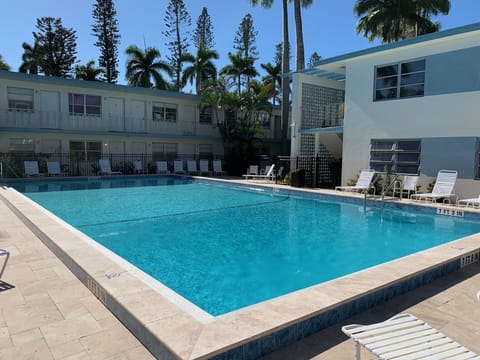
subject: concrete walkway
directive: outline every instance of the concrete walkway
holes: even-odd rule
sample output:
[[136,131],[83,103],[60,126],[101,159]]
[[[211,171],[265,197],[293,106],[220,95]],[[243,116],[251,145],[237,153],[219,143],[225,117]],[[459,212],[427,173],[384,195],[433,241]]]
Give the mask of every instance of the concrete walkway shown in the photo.
[[[142,345],[65,266],[10,210],[0,199],[0,248],[7,248],[12,254],[0,286],[0,359],[121,359],[143,360],[154,358]],[[264,359],[330,359],[340,360],[353,358],[354,345],[340,330],[342,325],[348,323],[370,323],[384,320],[398,313],[409,312],[425,320],[436,328],[473,351],[480,354],[480,305],[474,297],[480,286],[480,263],[477,262],[421,288],[401,296],[349,319],[342,324],[336,325],[265,357]],[[362,351],[362,359],[373,359],[372,355]]]

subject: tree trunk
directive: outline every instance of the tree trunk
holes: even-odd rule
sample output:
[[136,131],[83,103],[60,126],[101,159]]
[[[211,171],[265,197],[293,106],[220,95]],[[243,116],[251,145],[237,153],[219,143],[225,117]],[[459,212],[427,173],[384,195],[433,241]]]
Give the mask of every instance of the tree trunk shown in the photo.
[[283,6],[283,41],[282,64],[282,96],[281,107],[282,129],[282,155],[288,155],[290,152],[288,148],[288,139],[287,139],[289,123],[289,88],[290,78],[286,75],[290,72],[289,57],[290,52],[289,50],[290,42],[289,44],[288,25],[288,0],[282,0]]
[[296,37],[296,71],[303,70],[305,66],[304,40],[303,39],[303,29],[301,11],[301,0],[294,0],[294,15],[295,19]]

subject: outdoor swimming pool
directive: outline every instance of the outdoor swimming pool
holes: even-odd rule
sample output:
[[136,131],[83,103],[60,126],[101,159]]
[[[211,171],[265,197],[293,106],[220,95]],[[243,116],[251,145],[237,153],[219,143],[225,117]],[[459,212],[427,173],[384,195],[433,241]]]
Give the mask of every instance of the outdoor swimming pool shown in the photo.
[[255,191],[172,177],[157,178],[100,180],[96,181],[60,181],[30,182],[13,186],[32,199],[212,315],[217,315],[329,280],[475,233],[480,232],[480,223],[463,219],[387,209],[365,208],[354,204],[291,196],[264,191]]

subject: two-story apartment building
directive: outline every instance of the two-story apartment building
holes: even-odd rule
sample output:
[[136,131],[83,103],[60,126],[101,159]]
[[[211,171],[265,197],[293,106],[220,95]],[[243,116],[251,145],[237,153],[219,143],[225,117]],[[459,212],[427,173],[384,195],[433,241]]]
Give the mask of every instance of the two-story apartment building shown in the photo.
[[[160,160],[214,158],[223,158],[224,148],[222,138],[216,124],[227,116],[223,111],[201,106],[199,96],[190,94],[94,82],[0,71],[0,152],[5,153],[10,152],[44,154],[77,154],[77,158],[90,159],[94,160],[106,155],[119,158],[123,154],[137,154],[147,156],[151,161]],[[280,123],[279,116],[262,114],[262,128],[266,146],[263,151],[269,154],[280,141]]]
[[320,61],[315,67],[293,75],[292,124],[293,130],[291,156],[316,154],[321,148],[325,148],[337,159],[342,159],[342,184],[353,178],[363,169],[370,168],[383,172],[387,166],[394,173],[419,173],[423,191],[440,169],[451,169],[459,171],[456,192],[460,196],[477,196],[480,192],[480,68],[480,23],[474,24],[393,43],[386,44]]

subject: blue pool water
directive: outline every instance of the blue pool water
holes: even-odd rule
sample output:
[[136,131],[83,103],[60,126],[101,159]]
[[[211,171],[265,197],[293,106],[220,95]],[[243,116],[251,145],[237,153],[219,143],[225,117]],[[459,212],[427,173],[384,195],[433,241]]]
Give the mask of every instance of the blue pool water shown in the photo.
[[332,279],[453,240],[480,231],[480,223],[458,218],[386,209],[366,208],[352,204],[238,189],[170,177],[156,179],[105,180],[93,182],[66,181],[20,184],[13,186],[32,199],[206,311],[214,316]]

